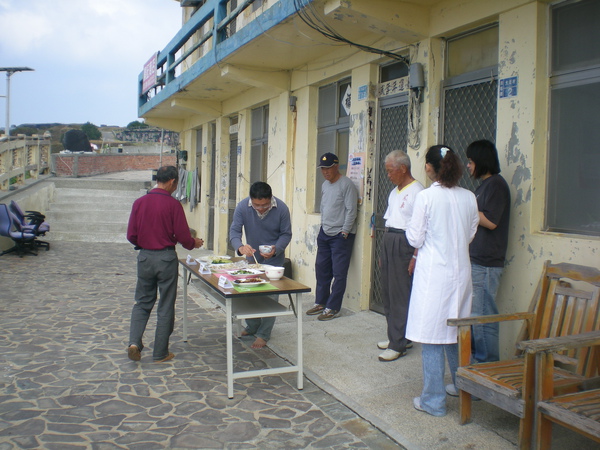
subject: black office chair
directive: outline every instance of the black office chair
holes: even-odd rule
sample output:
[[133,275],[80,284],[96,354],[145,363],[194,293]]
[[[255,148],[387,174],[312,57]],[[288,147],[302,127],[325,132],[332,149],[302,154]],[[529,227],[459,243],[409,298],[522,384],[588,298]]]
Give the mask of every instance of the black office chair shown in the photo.
[[12,239],[14,243],[14,247],[0,253],[0,256],[8,253],[15,252],[21,257],[26,254],[38,255],[35,249],[35,243],[36,235],[21,228],[20,223],[16,216],[10,212],[6,204],[0,204],[0,236],[3,236]]

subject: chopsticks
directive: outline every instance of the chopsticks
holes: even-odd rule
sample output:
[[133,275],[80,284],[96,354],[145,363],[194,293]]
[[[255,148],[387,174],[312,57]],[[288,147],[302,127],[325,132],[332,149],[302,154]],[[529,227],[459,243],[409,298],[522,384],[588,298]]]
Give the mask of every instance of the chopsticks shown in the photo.
[[258,266],[260,264],[258,263],[255,255],[253,252],[253,257],[255,261],[255,262]]

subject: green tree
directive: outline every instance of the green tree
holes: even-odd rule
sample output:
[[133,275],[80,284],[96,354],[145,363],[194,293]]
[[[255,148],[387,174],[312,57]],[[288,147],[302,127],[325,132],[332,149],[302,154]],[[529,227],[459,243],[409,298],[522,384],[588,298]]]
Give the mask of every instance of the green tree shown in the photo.
[[143,122],[137,121],[130,122],[127,126],[126,128],[129,129],[136,129],[147,128],[150,126]]
[[93,140],[99,140],[103,137],[98,127],[90,122],[86,122],[85,124],[81,126],[81,130],[87,135],[88,139]]
[[42,134],[43,132],[44,131],[40,132],[37,128],[33,127],[23,126],[19,126],[17,127],[12,129],[11,132],[11,136],[15,136],[19,134],[23,134],[29,136],[30,136],[34,134]]

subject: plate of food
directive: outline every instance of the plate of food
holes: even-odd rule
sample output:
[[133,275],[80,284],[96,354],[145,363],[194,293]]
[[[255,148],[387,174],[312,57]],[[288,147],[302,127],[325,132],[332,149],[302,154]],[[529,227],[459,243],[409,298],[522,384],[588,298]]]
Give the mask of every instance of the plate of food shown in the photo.
[[265,273],[265,267],[261,264],[248,264],[247,267],[247,269],[251,269],[256,271],[261,274]]
[[257,277],[252,277],[250,278],[245,278],[237,279],[233,281],[234,284],[240,286],[255,286],[268,283],[267,281],[261,278]]
[[241,260],[243,261],[232,262],[217,264],[209,264],[208,267],[212,272],[219,273],[226,273],[230,271],[238,270],[247,268],[248,264],[245,260]]
[[210,264],[227,264],[231,263],[231,257],[226,255],[222,256],[223,255],[212,255],[200,258],[202,260]]
[[227,270],[228,274],[235,279],[239,279],[251,277],[262,274],[265,272],[259,270],[247,268],[240,268],[242,269],[231,270]]

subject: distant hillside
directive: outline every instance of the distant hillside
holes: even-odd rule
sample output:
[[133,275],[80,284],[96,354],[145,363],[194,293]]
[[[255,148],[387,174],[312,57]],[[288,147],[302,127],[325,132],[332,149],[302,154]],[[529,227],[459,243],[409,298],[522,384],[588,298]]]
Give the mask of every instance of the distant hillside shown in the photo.
[[[90,140],[90,142],[95,144],[99,147],[107,143],[113,144],[134,145],[139,145],[149,143],[158,143],[161,139],[162,129],[147,126],[131,128],[108,125],[102,125],[97,127],[102,134],[102,140]],[[80,130],[83,124],[72,124],[47,123],[43,124],[23,124],[16,127],[11,130],[11,135],[22,134],[28,135],[50,133],[51,137],[52,153],[58,153],[64,149],[62,139],[65,133],[70,130]],[[164,130],[164,142],[169,145],[173,146],[177,146],[179,142],[179,133]]]

